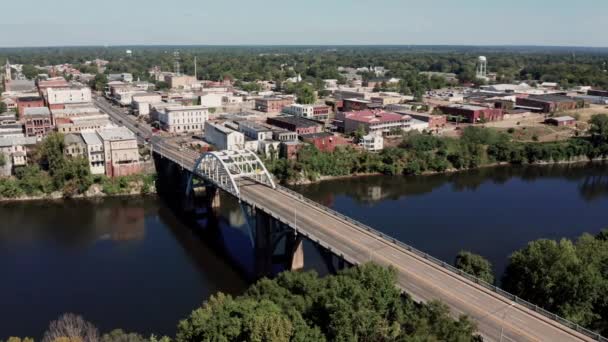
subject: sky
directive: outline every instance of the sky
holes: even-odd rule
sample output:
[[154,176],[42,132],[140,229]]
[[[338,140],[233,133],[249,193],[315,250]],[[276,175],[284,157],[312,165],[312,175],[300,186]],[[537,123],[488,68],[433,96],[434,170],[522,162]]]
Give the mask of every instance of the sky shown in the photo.
[[188,44],[199,45],[394,45],[535,45],[608,47],[608,1],[602,0],[340,0],[213,0],[107,0],[93,1],[71,0],[17,0],[4,2],[0,7],[0,47],[88,45],[151,45],[164,44],[179,45]]

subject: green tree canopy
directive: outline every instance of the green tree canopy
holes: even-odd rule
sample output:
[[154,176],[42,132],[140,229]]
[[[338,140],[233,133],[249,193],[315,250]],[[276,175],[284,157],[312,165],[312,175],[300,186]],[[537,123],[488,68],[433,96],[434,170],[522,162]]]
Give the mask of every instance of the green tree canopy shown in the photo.
[[484,281],[492,285],[494,281],[494,276],[491,263],[487,260],[481,256],[467,251],[460,251],[456,257],[455,262],[455,267],[465,272],[475,276]]

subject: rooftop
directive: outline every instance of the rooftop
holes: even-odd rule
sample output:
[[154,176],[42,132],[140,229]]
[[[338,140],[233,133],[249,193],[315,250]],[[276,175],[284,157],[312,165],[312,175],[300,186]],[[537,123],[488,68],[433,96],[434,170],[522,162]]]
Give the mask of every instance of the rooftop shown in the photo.
[[0,137],[0,147],[6,147],[18,145],[34,145],[38,142],[36,137]]
[[41,98],[43,97],[35,96],[27,96],[25,97],[19,97],[18,100],[20,102],[35,102],[44,100]]
[[570,116],[562,116],[558,117],[554,117],[549,119],[557,122],[576,121],[576,119]]
[[570,97],[561,95],[548,94],[546,95],[532,95],[528,97],[529,99],[538,101],[547,102],[573,102],[576,100]]
[[104,128],[97,131],[101,139],[105,141],[128,140],[135,139],[135,134],[127,128],[122,126],[120,127]]
[[475,111],[482,110],[486,110],[490,108],[476,105],[468,104],[455,104],[451,105],[445,106],[451,108],[455,108],[467,110]]
[[301,117],[293,116],[276,116],[278,117],[268,118],[269,123],[272,121],[276,121],[294,125],[294,126],[299,127],[308,127],[319,126],[320,124],[314,121],[306,119]]
[[50,116],[50,112],[48,108],[46,107],[32,107],[28,108],[25,108],[24,115],[27,116]]
[[325,138],[329,138],[334,137],[334,134],[327,132],[318,132],[320,133],[304,134],[300,135],[301,138],[306,139],[312,139]]
[[84,139],[84,143],[88,145],[101,145],[101,140],[97,134],[98,133],[92,132],[83,132],[82,134],[81,132],[82,138],[83,141]]
[[345,119],[347,119],[365,123],[376,123],[380,122],[401,121],[407,121],[411,120],[411,117],[407,115],[403,115],[392,112],[378,111],[372,111],[368,110],[364,111],[349,112],[345,113]]
[[68,134],[64,136],[64,142],[66,145],[73,144],[84,144],[84,141],[81,135],[79,134]]

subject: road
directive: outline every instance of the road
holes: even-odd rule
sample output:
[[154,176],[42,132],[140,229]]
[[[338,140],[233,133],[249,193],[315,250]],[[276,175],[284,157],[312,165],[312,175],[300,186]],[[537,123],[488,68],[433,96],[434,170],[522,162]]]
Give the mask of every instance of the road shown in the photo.
[[152,135],[152,131],[146,125],[138,123],[133,117],[125,114],[121,112],[121,110],[110,104],[105,98],[96,96],[93,100],[93,103],[103,112],[109,115],[112,120],[113,121],[126,127],[132,131],[137,134],[137,139],[140,144],[144,143],[146,137],[150,137]]
[[[301,233],[331,250],[355,265],[371,261],[381,265],[394,267],[398,275],[398,286],[415,300],[419,301],[440,300],[449,306],[454,315],[466,314],[475,322],[481,335],[488,341],[592,341],[594,340],[531,310],[440,266],[392,242],[306,202],[297,196],[280,189],[275,189],[250,181],[240,180],[239,185],[241,200],[263,210],[294,227]],[[165,143],[160,139],[153,142],[154,150],[192,170],[197,154],[192,151],[180,151],[174,146]]]

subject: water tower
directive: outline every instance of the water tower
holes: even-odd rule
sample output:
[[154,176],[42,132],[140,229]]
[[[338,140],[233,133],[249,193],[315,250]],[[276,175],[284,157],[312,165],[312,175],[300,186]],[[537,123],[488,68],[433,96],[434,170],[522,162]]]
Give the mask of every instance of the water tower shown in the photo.
[[480,79],[487,79],[487,58],[484,56],[479,56],[478,59],[478,64],[477,68],[476,77]]

